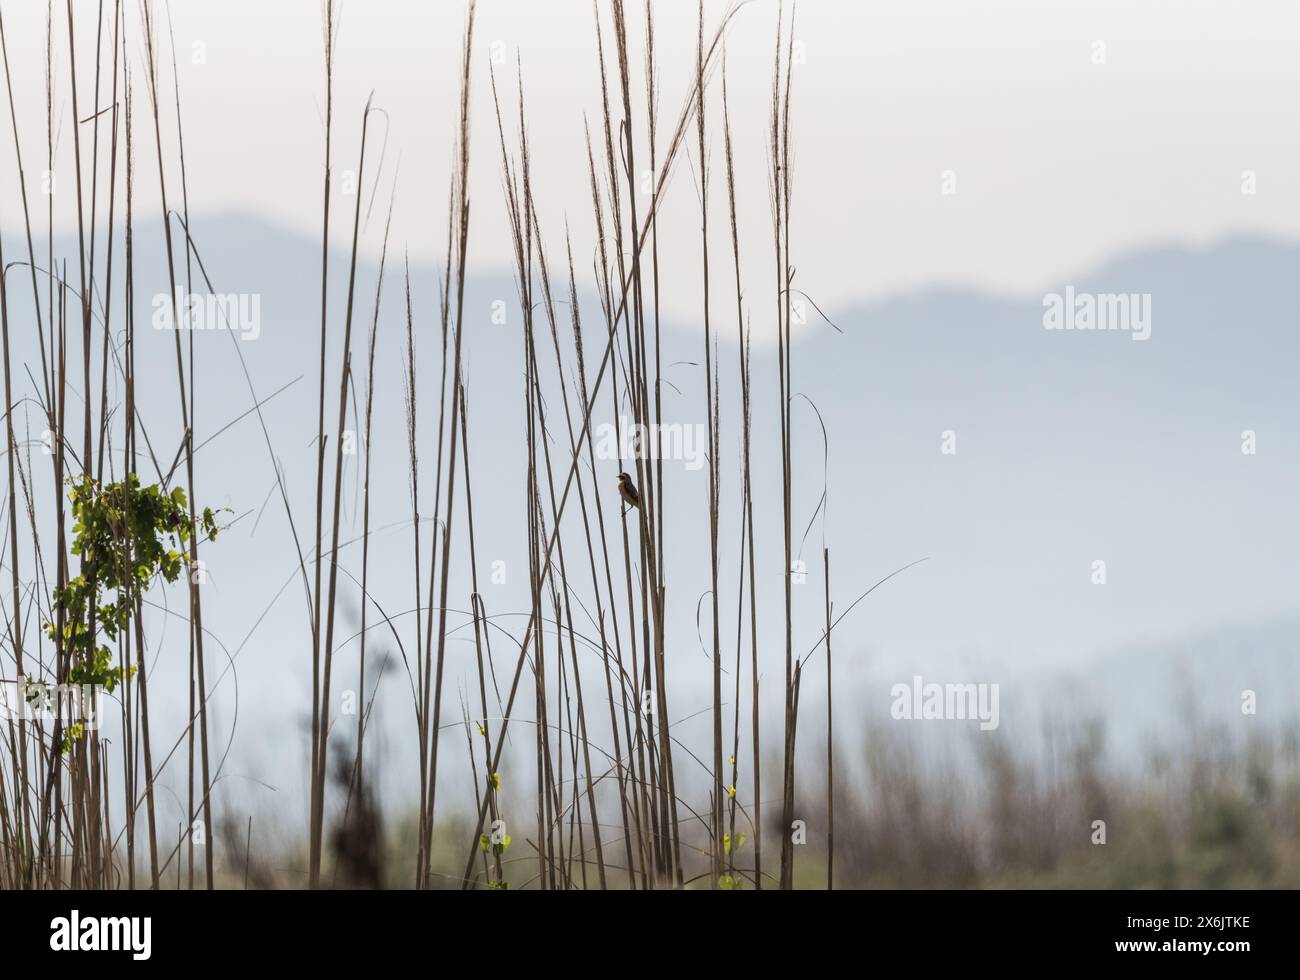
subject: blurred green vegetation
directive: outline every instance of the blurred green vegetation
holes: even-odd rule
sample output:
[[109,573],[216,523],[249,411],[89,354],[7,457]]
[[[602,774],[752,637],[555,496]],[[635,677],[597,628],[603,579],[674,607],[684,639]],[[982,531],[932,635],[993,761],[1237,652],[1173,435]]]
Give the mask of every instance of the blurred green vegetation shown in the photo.
[[[1300,743],[1295,732],[1236,737],[1226,728],[1190,731],[1172,747],[1149,748],[1140,758],[1116,762],[1109,760],[1102,725],[1093,721],[1052,740],[1052,750],[1020,748],[1000,732],[976,736],[973,765],[923,763],[919,753],[879,735],[869,737],[863,781],[836,796],[836,883],[838,887],[967,888],[1231,889],[1300,887]],[[809,887],[825,887],[824,842],[810,838],[808,851],[819,855],[816,868],[804,862],[799,884]],[[1105,842],[1101,844],[1098,821],[1104,822]]]
[[[836,753],[835,884],[837,888],[966,888],[1211,889],[1300,887],[1300,738],[1295,731],[1239,736],[1226,728],[1190,730],[1172,744],[1113,759],[1101,722],[1060,727],[1033,745],[1020,744],[1002,731],[978,734],[943,751],[923,746],[889,725],[867,733],[855,758],[844,746]],[[412,888],[418,822],[406,809],[386,820],[373,800],[334,818],[323,878],[334,887]],[[825,767],[808,760],[800,767],[797,812],[806,825],[806,843],[796,848],[796,888],[826,887]],[[458,888],[475,829],[473,817],[450,802],[439,812],[432,856],[432,888]],[[248,872],[249,888],[303,887],[306,850],[295,837],[281,850],[256,845]],[[535,847],[536,817],[529,802],[510,816],[516,842],[502,868],[511,890],[536,888],[540,868]],[[242,887],[245,854],[242,823],[221,848],[229,864],[220,874],[220,887]],[[764,887],[777,872],[778,806],[764,809]],[[628,887],[611,842],[619,836],[610,796],[604,831],[609,887]],[[574,887],[598,887],[595,865],[588,865],[584,883],[580,861],[571,861]],[[709,887],[698,851],[685,870],[693,888]],[[753,857],[751,837],[736,855],[741,878],[748,875]],[[1104,821],[1105,843],[1098,843],[1098,821]],[[475,871],[485,881],[480,854]],[[572,835],[565,824],[566,856]]]

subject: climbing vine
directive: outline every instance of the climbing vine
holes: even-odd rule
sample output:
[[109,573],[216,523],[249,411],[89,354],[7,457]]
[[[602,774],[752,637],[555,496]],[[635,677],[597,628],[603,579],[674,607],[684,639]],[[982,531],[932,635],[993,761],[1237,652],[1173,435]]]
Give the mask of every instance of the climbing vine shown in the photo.
[[[196,532],[202,541],[215,540],[220,529],[214,509],[206,507],[193,523],[188,516],[186,491],[180,486],[167,491],[158,484],[142,487],[135,473],[121,481],[103,485],[87,475],[69,480],[73,522],[71,548],[80,561],[79,573],[62,588],[55,588],[52,600],[52,618],[44,624],[49,639],[59,640],[58,613],[62,613],[62,642],[69,656],[68,685],[102,687],[111,694],[118,684],[131,678],[136,668],[115,666],[109,647],[129,625],[138,601],[157,579],[173,584],[190,561],[185,547]],[[79,722],[64,731],[64,752],[83,735]]]

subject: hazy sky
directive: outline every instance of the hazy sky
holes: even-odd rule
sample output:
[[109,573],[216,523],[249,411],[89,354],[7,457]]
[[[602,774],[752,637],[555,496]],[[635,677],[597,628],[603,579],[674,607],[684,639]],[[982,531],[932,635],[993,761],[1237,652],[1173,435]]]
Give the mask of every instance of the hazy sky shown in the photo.
[[[1297,2],[963,2],[959,0],[802,0],[797,11],[795,260],[801,286],[825,306],[943,281],[1034,294],[1082,272],[1119,250],[1172,241],[1205,242],[1237,231],[1300,234],[1300,136],[1293,124],[1300,8]],[[322,168],[322,38],[319,0],[173,0],[191,199],[197,212],[245,209],[318,235]],[[487,71],[495,55],[501,85],[513,92],[516,51],[522,60],[543,229],[558,250],[564,219],[570,220],[580,256],[591,246],[582,116],[599,120],[592,7],[579,1],[481,0],[474,65],[473,261],[508,267],[510,256]],[[378,214],[400,157],[399,204],[393,238],[417,257],[437,255],[443,235],[464,3],[447,0],[343,0],[336,89],[336,172],[355,167],[361,109],[371,89],[391,120]],[[729,81],[740,168],[742,228],[747,248],[767,254],[765,127],[777,2],[753,0],[738,15],[728,40]],[[43,69],[45,4],[30,0],[4,8],[29,176],[44,170]],[[662,130],[671,130],[693,69],[696,7],[683,1],[657,4]],[[672,283],[662,301],[679,315],[695,310],[695,254],[688,249],[665,258]],[[696,163],[682,162],[666,212],[691,220]],[[16,220],[12,149],[0,151],[1,216]],[[68,92],[66,27],[62,5],[56,5],[56,96]],[[60,122],[59,176],[71,175],[71,130],[66,114]],[[157,189],[151,163],[140,172],[141,207]],[[716,132],[710,154],[721,204],[721,137]],[[715,25],[726,5],[708,0],[707,25]],[[79,46],[94,43],[87,21],[79,22]],[[1243,171],[1254,172],[1256,194],[1243,194]],[[363,247],[378,250],[377,217]],[[633,31],[639,33],[642,5],[632,1]],[[59,207],[65,224],[74,214],[70,195]],[[81,106],[93,102],[83,67]],[[334,227],[346,233],[341,207]]]

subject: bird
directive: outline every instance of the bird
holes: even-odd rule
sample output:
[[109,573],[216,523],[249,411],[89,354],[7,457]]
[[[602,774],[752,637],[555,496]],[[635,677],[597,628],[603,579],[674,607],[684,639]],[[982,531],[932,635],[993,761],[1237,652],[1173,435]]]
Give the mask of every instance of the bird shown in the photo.
[[625,503],[631,507],[639,509],[641,500],[640,495],[630,476],[626,472],[621,472],[618,477],[618,489],[621,497]]

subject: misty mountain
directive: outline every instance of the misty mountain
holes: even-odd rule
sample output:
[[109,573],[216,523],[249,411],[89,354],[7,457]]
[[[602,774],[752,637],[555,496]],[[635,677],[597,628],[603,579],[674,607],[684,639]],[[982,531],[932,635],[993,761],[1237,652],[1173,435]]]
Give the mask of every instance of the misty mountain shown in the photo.
[[[928,680],[1002,684],[1004,724],[1030,736],[1045,717],[1090,711],[1113,718],[1121,733],[1179,724],[1187,693],[1217,716],[1234,717],[1242,687],[1294,692],[1300,532],[1293,496],[1300,468],[1293,372],[1299,353],[1293,280],[1300,244],[1244,239],[1137,251],[1027,297],[991,296],[966,287],[938,287],[826,312],[834,327],[810,311],[793,345],[795,532],[807,576],[796,590],[795,654],[813,653],[822,629],[822,546],[829,548],[836,613],[889,573],[923,558],[854,609],[836,630],[837,723],[889,721],[889,686],[921,674]],[[194,330],[198,455],[199,503],[230,507],[234,525],[208,552],[211,581],[204,613],[226,671],[215,714],[227,736],[237,708],[258,725],[235,735],[232,758],[299,756],[310,641],[297,549],[311,562],[320,348],[319,245],[308,237],[240,215],[194,219],[196,258],[178,257],[178,279],[255,300],[258,331]],[[466,287],[464,337],[479,578],[489,582],[484,600],[500,629],[493,641],[499,681],[508,684],[527,612],[522,318],[512,274],[477,269]],[[394,633],[414,639],[415,594],[404,388],[404,257],[390,249],[378,324],[373,435],[371,589],[391,621],[371,634],[372,654],[388,653],[379,723],[397,745],[409,727],[409,690]],[[673,713],[687,719],[708,703],[707,471],[677,459],[665,466]],[[777,704],[784,640],[775,349],[755,345],[753,432],[764,692]],[[181,442],[171,331],[153,328],[168,290],[160,237],[144,227],[135,244],[138,397],[161,473]],[[423,561],[427,564],[442,334],[437,302],[441,269],[412,264]],[[739,553],[739,398],[734,297],[724,290],[713,311],[722,386],[722,554]],[[664,422],[695,427],[704,423],[703,343],[700,325],[663,322]],[[1069,289],[1076,295],[1136,294],[1149,303],[1150,337],[1138,341],[1133,330],[1046,330],[1045,299]],[[378,269],[369,259],[357,267],[352,334],[355,393],[349,421],[361,417]],[[447,713],[469,687],[468,567],[454,567]],[[562,486],[571,454],[549,331],[538,308],[551,463]],[[334,429],[347,283],[347,254],[333,249],[325,427]],[[160,713],[184,717],[183,630],[170,631],[159,654]],[[343,567],[360,575],[360,455],[346,457]],[[605,326],[589,290],[580,289],[589,383],[599,365]],[[359,602],[349,585],[340,609],[340,672],[354,673]],[[565,377],[575,374],[565,279],[554,282]],[[616,537],[615,474],[627,464],[600,459],[597,480]],[[724,648],[734,657],[737,582],[721,583]],[[572,588],[591,595],[584,554],[569,554]],[[11,318],[30,316],[30,295],[10,278]],[[1260,698],[1264,721],[1294,717],[1276,698]],[[592,424],[610,425],[615,412],[606,384]],[[753,318],[770,316],[776,299],[745,297]],[[37,374],[40,354],[29,341],[15,356]],[[704,733],[704,716],[682,724],[684,741]],[[818,656],[808,673],[813,690],[823,683]]]

